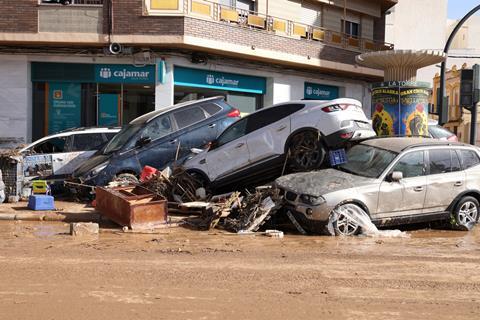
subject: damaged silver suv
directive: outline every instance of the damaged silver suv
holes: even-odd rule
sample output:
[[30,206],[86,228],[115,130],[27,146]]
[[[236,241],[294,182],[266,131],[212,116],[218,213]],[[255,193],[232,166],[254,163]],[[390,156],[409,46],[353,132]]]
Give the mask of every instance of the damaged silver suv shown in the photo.
[[[333,169],[293,174],[281,177],[276,180],[276,185],[284,196],[288,208],[303,227],[312,232],[326,232],[337,235],[353,235],[361,232],[361,227],[350,214],[362,210],[368,214],[375,225],[380,226],[397,225],[421,222],[446,220],[456,227],[469,231],[477,223],[479,216],[480,184],[480,149],[474,146],[459,143],[417,138],[379,138],[364,141],[348,150],[346,162]],[[329,224],[334,228],[325,228]]]

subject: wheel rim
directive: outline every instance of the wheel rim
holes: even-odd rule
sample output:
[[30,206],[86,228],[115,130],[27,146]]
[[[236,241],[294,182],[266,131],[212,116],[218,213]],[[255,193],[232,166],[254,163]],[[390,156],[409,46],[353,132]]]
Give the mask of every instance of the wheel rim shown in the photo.
[[476,204],[471,201],[466,201],[461,207],[458,212],[459,224],[466,226],[467,225],[476,223],[478,216],[478,210]]
[[349,208],[343,207],[343,210],[338,210],[340,211],[338,214],[336,223],[336,227],[339,234],[347,236],[354,235],[357,231],[359,227],[358,223],[353,219],[347,215],[343,213],[344,210],[348,212],[350,214],[355,214]]
[[294,139],[291,157],[292,157],[297,167],[302,168],[309,168],[318,164],[322,156],[322,151],[317,139],[313,133],[305,133],[299,135]]

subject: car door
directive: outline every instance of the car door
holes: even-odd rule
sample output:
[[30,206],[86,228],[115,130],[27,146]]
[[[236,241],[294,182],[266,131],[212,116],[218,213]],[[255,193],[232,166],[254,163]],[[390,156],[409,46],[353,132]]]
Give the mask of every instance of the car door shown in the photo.
[[460,160],[454,149],[442,148],[440,149],[432,149],[428,150],[428,163],[427,190],[424,208],[424,213],[441,212],[446,210],[458,194],[465,190],[465,172],[461,169]]
[[226,129],[222,135],[217,139],[214,146],[207,153],[205,159],[210,180],[214,181],[218,178],[234,172],[242,167],[246,167],[249,163],[249,152],[245,135],[246,135],[249,116],[238,121]]
[[388,177],[380,184],[379,195],[376,219],[388,218],[411,215],[421,214],[424,204],[426,192],[426,176],[425,151],[413,151],[403,155],[394,165],[390,172],[399,171],[403,173],[403,178],[399,181],[391,181]]
[[63,168],[65,164],[64,160],[69,150],[71,142],[71,138],[68,136],[62,136],[60,137],[53,137],[43,141],[31,147],[31,151],[37,155],[34,155],[25,157],[25,166],[24,170],[26,175],[30,177],[48,177],[49,179],[58,177],[65,174]]
[[[141,129],[137,136],[137,143],[140,143],[135,148],[136,157],[138,161],[138,165],[137,169],[140,170],[147,165],[158,169],[162,169],[173,160],[174,160],[178,144],[178,136],[179,132],[175,128],[170,114],[165,114],[157,117],[147,123],[144,129]],[[146,139],[147,142],[141,143],[140,142]]]
[[217,135],[216,123],[200,106],[196,105],[184,109],[178,110],[173,112],[173,117],[177,127],[180,132],[178,142],[180,147],[178,157],[180,159],[189,154],[192,148],[199,148],[206,145],[215,139]]
[[247,143],[250,155],[250,162],[254,163],[274,156],[283,154],[285,150],[285,144],[291,132],[290,115],[295,112],[303,108],[304,104],[293,104],[289,105],[282,105],[275,107],[264,109],[251,115],[248,125],[247,132]]
[[[54,164],[59,163],[63,166],[59,169],[61,175],[69,175],[82,163],[88,159],[104,144],[105,140],[102,133],[79,133],[71,136],[71,141],[69,149],[69,152],[62,154],[54,155]],[[59,170],[55,173],[59,174]]]

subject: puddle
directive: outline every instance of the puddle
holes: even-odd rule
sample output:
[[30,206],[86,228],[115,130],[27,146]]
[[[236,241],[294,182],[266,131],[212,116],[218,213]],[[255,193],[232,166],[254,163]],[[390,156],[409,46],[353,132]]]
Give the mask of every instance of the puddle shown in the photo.
[[377,237],[387,237],[391,238],[396,237],[401,237],[405,238],[410,236],[407,233],[400,230],[395,229],[391,230],[379,230],[372,222],[370,218],[366,212],[356,205],[347,204],[335,210],[332,218],[329,222],[328,227],[331,232],[333,232],[333,222],[339,219],[346,219],[347,225],[352,221],[361,227],[361,234],[366,236]]

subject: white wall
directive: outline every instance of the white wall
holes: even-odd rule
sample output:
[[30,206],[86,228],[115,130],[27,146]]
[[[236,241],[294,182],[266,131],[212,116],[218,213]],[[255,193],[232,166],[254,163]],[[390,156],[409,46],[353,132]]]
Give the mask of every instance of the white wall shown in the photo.
[[29,73],[29,66],[25,56],[0,56],[0,138],[22,138],[24,142],[29,140],[30,134],[28,127],[28,123],[30,123],[31,113],[31,85]]
[[[389,11],[392,13],[386,16],[386,28],[385,41],[394,44],[396,49],[403,49],[422,50],[426,49],[443,51],[445,45],[447,34],[446,26],[447,20],[447,0],[401,0]],[[420,69],[417,75],[417,81],[423,81],[431,83],[435,74],[439,69],[434,66]]]

